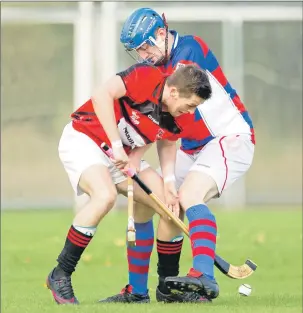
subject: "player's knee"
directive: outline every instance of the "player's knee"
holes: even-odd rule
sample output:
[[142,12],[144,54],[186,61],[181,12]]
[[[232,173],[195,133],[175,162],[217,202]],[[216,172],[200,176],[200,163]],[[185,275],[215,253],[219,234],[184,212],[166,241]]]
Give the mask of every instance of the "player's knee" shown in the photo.
[[214,197],[218,194],[218,189],[215,180],[210,176],[200,172],[190,172],[181,186],[179,190],[179,199],[181,205],[185,210],[190,207],[199,204],[204,204]]
[[179,199],[181,207],[185,209],[185,210],[190,207],[198,204],[205,203],[205,198],[206,194],[205,191],[200,190],[196,189],[193,189],[183,188],[182,185],[179,191]]
[[116,189],[112,188],[107,189],[109,190],[98,191],[96,190],[91,193],[91,202],[93,203],[96,213],[102,215],[107,213],[111,210],[115,203],[117,198],[117,193]]

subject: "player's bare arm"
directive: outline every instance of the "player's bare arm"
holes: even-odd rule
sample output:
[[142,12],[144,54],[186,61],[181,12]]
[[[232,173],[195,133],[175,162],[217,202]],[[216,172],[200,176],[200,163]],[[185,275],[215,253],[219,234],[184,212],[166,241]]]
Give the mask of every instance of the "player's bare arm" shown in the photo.
[[110,141],[113,142],[121,140],[117,127],[114,110],[114,100],[123,97],[126,93],[126,89],[121,77],[116,75],[108,80],[107,82],[98,88],[94,93],[92,97],[93,106],[96,114],[106,133]]
[[114,159],[113,161],[116,167],[121,170],[124,169],[128,162],[128,158],[123,148],[123,146],[118,130],[115,117],[114,108],[114,100],[123,97],[126,93],[126,89],[121,77],[116,75],[107,81],[106,83],[96,90],[92,98],[93,105],[95,112],[107,135],[111,143],[113,150]]
[[179,201],[175,184],[175,172],[176,152],[177,150],[175,141],[165,140],[158,140],[157,143],[157,147],[159,158],[164,184],[164,188],[165,200],[168,207],[173,211],[176,216],[179,216],[180,210]]
[[175,141],[165,140],[160,140],[158,141],[157,142],[157,150],[162,173],[164,180],[168,180],[172,177],[174,177],[175,170],[176,152],[177,150]]

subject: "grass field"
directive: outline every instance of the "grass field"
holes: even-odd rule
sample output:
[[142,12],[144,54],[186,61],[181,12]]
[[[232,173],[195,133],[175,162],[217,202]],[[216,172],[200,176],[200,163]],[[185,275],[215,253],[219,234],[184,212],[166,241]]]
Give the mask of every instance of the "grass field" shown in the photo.
[[[154,312],[177,313],[191,312],[232,313],[244,312],[265,313],[293,313],[302,312],[302,211],[298,210],[257,210],[241,212],[216,212],[219,231],[217,253],[235,264],[241,264],[248,256],[258,264],[258,269],[254,275],[243,281],[229,279],[217,271],[216,275],[220,288],[220,297],[212,304],[202,305],[168,305],[156,303],[155,290],[157,278],[156,269],[156,253],[153,253],[149,284],[152,303],[144,305],[103,305],[95,303],[99,298],[108,296],[119,291],[127,281],[127,266],[125,253],[124,236],[126,217],[124,213],[113,212],[107,216],[100,226],[96,235],[91,244],[85,252],[73,280],[75,292],[81,302],[81,306],[57,306],[52,299],[50,293],[45,287],[45,278],[55,264],[56,257],[63,246],[66,233],[72,218],[72,211],[61,210],[9,212],[2,212],[1,230],[2,240],[1,261],[2,265],[1,286],[1,304],[3,313],[34,313],[75,312],[87,313],[102,312],[115,312],[150,313]],[[191,256],[187,239],[182,256],[181,274],[185,274],[191,264]],[[240,297],[237,293],[237,288],[244,282],[252,285],[253,291],[251,297]]]

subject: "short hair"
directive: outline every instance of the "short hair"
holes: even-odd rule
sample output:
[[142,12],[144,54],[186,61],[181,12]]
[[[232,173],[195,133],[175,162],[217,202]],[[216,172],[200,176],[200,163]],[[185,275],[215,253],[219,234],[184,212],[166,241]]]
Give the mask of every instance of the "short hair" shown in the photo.
[[212,90],[208,76],[205,70],[201,69],[194,65],[185,65],[179,67],[176,71],[167,78],[167,85],[170,87],[176,87],[181,97],[188,98],[194,94],[203,99],[206,100],[210,98],[212,93]]

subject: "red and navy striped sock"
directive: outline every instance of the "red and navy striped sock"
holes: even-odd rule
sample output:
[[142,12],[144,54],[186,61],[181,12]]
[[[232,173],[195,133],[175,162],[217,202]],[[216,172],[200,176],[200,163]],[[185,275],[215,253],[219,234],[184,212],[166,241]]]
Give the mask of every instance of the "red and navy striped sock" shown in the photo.
[[148,291],[148,275],[151,253],[153,248],[154,238],[154,234],[153,223],[151,219],[148,223],[135,223],[136,233],[136,246],[127,248],[128,261],[129,275],[129,284],[133,286],[132,293],[145,295]]
[[159,281],[158,286],[159,290],[163,293],[170,293],[164,283],[165,278],[169,276],[178,276],[179,272],[179,264],[181,253],[183,242],[183,237],[181,236],[175,241],[170,241],[168,242],[157,239],[157,247],[158,257],[157,272],[159,276]]
[[54,274],[55,276],[59,276],[63,274],[67,275],[71,275],[75,270],[75,268],[83,252],[93,237],[92,235],[87,235],[80,232],[72,225],[69,230],[66,239],[64,247],[57,260],[58,262],[58,266]]
[[185,212],[189,221],[189,229],[191,245],[192,249],[193,261],[193,268],[196,272],[195,275],[202,273],[206,276],[212,279],[214,278],[214,261],[216,244],[217,228],[215,216],[211,212],[207,206],[203,204],[199,204],[191,207]]

